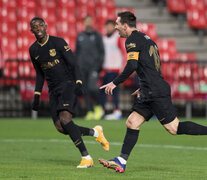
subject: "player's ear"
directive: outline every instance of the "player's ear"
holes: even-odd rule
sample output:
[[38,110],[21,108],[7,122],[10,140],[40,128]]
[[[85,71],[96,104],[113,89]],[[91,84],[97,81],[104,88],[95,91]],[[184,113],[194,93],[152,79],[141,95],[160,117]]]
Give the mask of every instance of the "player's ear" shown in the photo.
[[129,27],[128,26],[125,22],[124,24],[124,28],[125,30]]

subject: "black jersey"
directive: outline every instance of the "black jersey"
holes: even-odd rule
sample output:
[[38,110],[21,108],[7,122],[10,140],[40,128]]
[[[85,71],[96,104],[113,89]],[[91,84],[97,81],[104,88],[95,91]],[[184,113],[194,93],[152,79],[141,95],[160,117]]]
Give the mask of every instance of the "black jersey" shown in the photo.
[[122,82],[126,80],[135,70],[138,75],[140,80],[140,87],[142,92],[147,95],[148,94],[156,96],[165,95],[170,95],[170,87],[168,83],[164,80],[162,75],[161,72],[161,64],[157,45],[156,44],[150,37],[143,33],[135,30],[132,33],[127,39],[125,43],[125,47],[127,52],[127,64],[123,72],[113,81],[115,85],[117,85]]
[[64,39],[57,37],[48,35],[46,42],[43,44],[38,43],[40,42],[35,41],[29,49],[30,54],[32,62],[36,71],[36,84],[35,91],[40,92],[41,92],[44,81],[46,78],[48,85],[50,92],[61,84],[67,81],[72,81],[79,80],[80,78],[80,74],[79,69],[76,64],[76,61],[74,57],[72,52],[67,44]]

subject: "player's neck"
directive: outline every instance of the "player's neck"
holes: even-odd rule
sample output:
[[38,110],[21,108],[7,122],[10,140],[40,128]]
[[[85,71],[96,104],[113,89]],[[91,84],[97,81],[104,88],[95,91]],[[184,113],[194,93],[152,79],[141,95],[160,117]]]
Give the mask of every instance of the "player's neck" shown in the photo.
[[48,39],[48,34],[47,34],[42,38],[37,40],[40,44],[44,44]]
[[132,33],[132,32],[137,30],[135,27],[133,28],[129,28],[128,31],[127,35],[128,33],[128,38]]

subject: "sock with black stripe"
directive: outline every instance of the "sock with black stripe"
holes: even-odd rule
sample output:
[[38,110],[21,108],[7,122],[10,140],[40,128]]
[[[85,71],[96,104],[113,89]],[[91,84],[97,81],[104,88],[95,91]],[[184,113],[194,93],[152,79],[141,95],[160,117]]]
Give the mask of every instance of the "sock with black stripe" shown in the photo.
[[77,125],[74,124],[73,121],[70,121],[68,124],[64,125],[62,125],[63,127],[68,133],[70,137],[74,143],[75,145],[79,150],[82,156],[87,156],[88,154],[87,150],[81,137],[81,133]]
[[81,136],[93,136],[94,134],[94,129],[86,128],[87,127],[82,127],[77,125],[77,126],[79,129],[81,133]]

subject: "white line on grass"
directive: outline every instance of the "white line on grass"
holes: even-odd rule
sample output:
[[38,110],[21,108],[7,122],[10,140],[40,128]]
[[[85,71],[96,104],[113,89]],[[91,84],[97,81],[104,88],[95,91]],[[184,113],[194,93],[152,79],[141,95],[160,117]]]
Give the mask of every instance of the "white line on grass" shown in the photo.
[[[196,150],[207,151],[207,147],[192,147],[186,146],[170,145],[146,144],[136,144],[136,147],[149,148],[158,148],[175,149],[179,149],[192,150]],[[69,140],[57,139],[0,139],[0,142],[18,142],[22,143],[27,142],[35,142],[33,143],[41,142],[58,143],[71,143],[73,142]],[[110,145],[119,146],[123,145],[122,144],[121,142],[110,142]],[[85,141],[87,140],[83,141],[87,144],[97,144],[97,142],[95,141]]]

